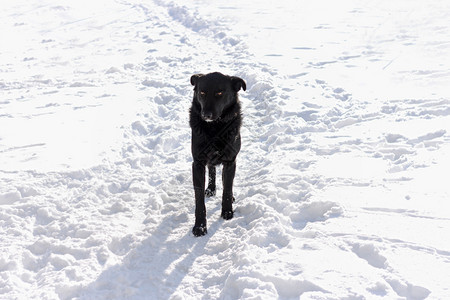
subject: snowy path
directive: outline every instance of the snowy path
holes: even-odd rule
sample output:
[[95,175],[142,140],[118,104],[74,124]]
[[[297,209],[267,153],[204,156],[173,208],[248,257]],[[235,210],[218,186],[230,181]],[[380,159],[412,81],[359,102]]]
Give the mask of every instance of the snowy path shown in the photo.
[[[450,71],[449,50],[450,8],[446,0],[424,5],[419,1],[346,1],[338,5],[331,1],[304,2],[288,1],[281,7],[265,0],[258,4],[219,0],[214,7],[203,1],[192,3],[156,1],[82,1],[62,5],[48,0],[35,3],[24,1],[1,5],[0,32],[3,41],[0,47],[0,299],[292,299],[444,299],[449,297],[450,259],[450,191],[446,174],[450,167]],[[235,183],[235,218],[227,222],[220,218],[220,196],[207,200],[209,229],[206,237],[194,238],[191,233],[194,205],[191,181],[190,131],[187,114],[193,92],[188,80],[193,73],[217,70],[246,79],[248,90],[239,94],[244,108],[243,142]]]

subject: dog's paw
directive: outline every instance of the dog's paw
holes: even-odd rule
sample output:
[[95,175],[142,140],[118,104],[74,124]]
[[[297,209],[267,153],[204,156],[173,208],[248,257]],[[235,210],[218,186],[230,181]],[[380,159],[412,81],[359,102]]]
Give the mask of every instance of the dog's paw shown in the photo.
[[228,220],[232,219],[233,217],[233,211],[231,210],[225,210],[227,211],[222,211],[221,215],[223,219]]
[[192,230],[192,232],[196,237],[205,236],[203,235],[207,234],[207,229],[206,224],[202,224],[198,225],[195,225]]
[[213,190],[209,188],[208,187],[205,191],[205,196],[207,197],[211,197],[216,195],[216,190]]

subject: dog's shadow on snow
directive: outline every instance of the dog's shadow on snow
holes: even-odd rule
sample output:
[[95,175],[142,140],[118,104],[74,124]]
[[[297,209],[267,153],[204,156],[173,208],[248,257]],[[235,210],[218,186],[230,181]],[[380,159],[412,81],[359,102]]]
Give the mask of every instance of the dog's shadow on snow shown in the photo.
[[[192,227],[186,227],[187,222],[179,222],[180,215],[170,214],[156,228],[149,233],[149,237],[125,255],[121,263],[112,266],[103,271],[96,280],[77,293],[80,299],[166,299],[175,294],[186,275],[188,274],[197,257],[203,254],[206,245],[222,223],[219,219],[215,220],[211,219],[208,228],[208,234],[202,237],[194,237],[191,231]],[[211,214],[220,208],[217,207],[211,210]],[[181,231],[187,231],[184,235]],[[174,228],[177,224],[181,226]],[[190,273],[195,276],[195,272]]]

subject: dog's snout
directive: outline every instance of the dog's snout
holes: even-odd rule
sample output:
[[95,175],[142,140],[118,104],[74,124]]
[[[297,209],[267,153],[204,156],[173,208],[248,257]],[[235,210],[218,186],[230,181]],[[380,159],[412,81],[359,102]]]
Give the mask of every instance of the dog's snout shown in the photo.
[[211,112],[202,112],[202,115],[203,119],[208,121],[213,120],[213,113]]
[[212,118],[213,115],[212,112],[204,112],[203,115],[204,118],[208,118],[208,119]]

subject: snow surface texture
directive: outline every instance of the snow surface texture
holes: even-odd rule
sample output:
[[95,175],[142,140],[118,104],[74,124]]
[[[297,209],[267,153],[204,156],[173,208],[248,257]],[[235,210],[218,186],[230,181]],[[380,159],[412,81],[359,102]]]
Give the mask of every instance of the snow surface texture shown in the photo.
[[[450,144],[450,1],[240,1],[232,0],[181,2],[120,0],[116,1],[21,1],[1,2],[0,19],[0,299],[361,299],[450,299],[450,190],[448,181]],[[193,73],[214,71],[239,76],[247,81],[248,91],[239,93],[244,108],[243,147],[239,155],[235,185],[235,217],[227,222],[220,218],[220,195],[207,200],[209,228],[206,237],[194,238],[191,233],[194,216],[188,112],[193,92],[188,80]]]

